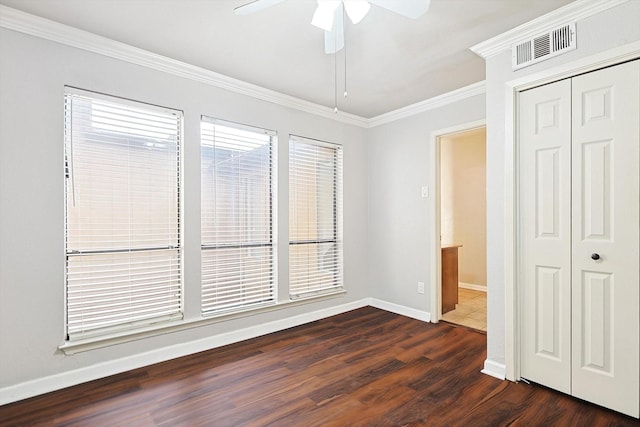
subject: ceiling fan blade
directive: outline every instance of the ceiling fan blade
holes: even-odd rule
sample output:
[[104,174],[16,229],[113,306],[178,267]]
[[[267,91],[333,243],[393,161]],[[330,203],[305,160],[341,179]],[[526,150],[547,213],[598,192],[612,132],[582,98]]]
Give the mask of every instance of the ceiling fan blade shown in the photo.
[[284,1],[285,0],[254,0],[246,4],[239,6],[234,9],[234,13],[237,15],[246,15],[261,11],[262,10]]
[[333,54],[341,50],[344,46],[344,24],[342,4],[340,4],[336,9],[334,13],[333,24],[331,31],[325,31],[325,54]]
[[430,0],[369,0],[370,3],[383,8],[399,14],[412,19],[417,19],[428,11],[430,3]]
[[326,31],[332,31],[335,13],[338,7],[342,5],[341,1],[331,0],[318,0],[317,2],[318,4],[313,16],[311,24]]
[[370,8],[370,3],[366,0],[348,0],[343,2],[346,13],[348,17],[349,17],[353,24],[359,23],[367,14]]

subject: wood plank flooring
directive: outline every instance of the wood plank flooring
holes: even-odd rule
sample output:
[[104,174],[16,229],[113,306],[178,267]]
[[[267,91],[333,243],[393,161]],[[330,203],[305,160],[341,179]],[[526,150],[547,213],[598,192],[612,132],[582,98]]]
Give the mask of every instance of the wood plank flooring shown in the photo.
[[277,333],[139,369],[0,407],[0,425],[7,426],[281,426],[639,426],[636,420],[538,386],[502,381],[480,373],[485,358],[486,336],[479,332],[443,323],[434,325],[368,307]]

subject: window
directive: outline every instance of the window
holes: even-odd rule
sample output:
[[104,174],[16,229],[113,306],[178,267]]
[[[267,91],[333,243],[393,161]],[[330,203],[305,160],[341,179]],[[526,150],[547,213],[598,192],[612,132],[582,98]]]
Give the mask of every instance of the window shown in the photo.
[[201,124],[201,169],[202,295],[202,314],[216,314],[224,312],[250,309],[275,302],[274,280],[273,209],[273,184],[274,166],[273,149],[275,138],[275,132],[203,117]]
[[180,146],[182,113],[154,106],[67,88],[65,95],[65,178],[66,210],[65,214],[66,288],[66,324],[68,340],[83,338],[147,326],[161,322],[182,318],[181,249],[180,242]]
[[342,274],[342,147],[318,141],[292,136],[290,140],[289,153],[289,241],[290,298],[307,297],[341,290],[343,285]]

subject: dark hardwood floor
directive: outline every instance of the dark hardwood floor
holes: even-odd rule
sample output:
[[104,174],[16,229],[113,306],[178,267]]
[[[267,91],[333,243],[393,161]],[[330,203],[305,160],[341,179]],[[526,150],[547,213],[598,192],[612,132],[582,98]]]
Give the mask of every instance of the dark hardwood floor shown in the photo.
[[502,381],[480,373],[485,358],[486,336],[478,332],[444,323],[433,325],[368,307],[281,332],[139,369],[0,407],[0,425],[121,426],[329,426],[639,426],[636,420],[538,386]]

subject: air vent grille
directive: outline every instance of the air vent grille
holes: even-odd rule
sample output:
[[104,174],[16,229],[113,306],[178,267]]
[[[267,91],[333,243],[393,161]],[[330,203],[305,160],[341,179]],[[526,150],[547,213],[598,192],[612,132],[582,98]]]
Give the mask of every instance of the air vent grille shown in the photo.
[[[575,28],[570,28],[569,24],[562,27],[553,31],[552,33],[553,43],[552,45],[554,50],[558,51],[566,49],[571,47],[572,42],[575,38]],[[575,40],[573,44],[575,45]]]
[[512,46],[512,64],[514,70],[542,61],[572,50],[576,48],[576,36],[575,23],[570,23]]
[[520,64],[528,62],[533,60],[532,51],[532,44],[530,40],[515,46],[517,58],[517,63]]
[[550,40],[550,34],[545,34],[544,36],[538,37],[533,40],[534,44],[534,60],[550,54],[551,53]]

